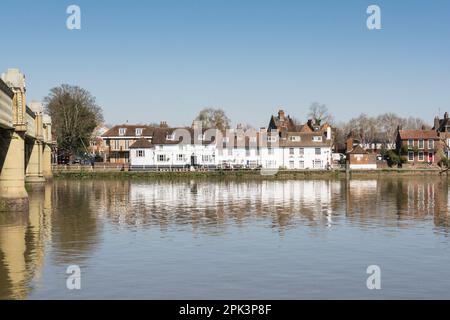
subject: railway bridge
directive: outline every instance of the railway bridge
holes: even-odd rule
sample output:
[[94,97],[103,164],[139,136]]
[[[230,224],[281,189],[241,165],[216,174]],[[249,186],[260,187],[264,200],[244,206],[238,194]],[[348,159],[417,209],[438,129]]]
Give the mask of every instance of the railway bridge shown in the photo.
[[43,187],[46,181],[52,178],[52,169],[51,165],[52,149],[51,118],[43,113],[43,105],[39,102],[26,103],[26,91],[25,76],[17,69],[10,69],[1,75],[0,82],[0,211],[28,211],[28,195],[25,185],[30,188],[38,188]]

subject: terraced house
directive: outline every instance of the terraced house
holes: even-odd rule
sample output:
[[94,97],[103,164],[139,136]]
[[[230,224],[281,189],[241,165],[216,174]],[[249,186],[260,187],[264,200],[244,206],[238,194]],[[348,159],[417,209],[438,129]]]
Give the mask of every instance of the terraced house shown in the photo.
[[[158,128],[148,128],[144,135],[138,138],[126,136],[126,140],[133,141],[126,151],[129,155],[130,162],[132,169],[167,168],[204,167],[213,168],[252,168],[321,169],[326,169],[330,167],[333,141],[332,136],[332,128],[327,124],[320,124],[309,121],[303,125],[296,125],[290,117],[285,115],[284,111],[280,110],[277,116],[271,116],[268,129],[250,130],[231,129],[224,132],[213,129],[208,130],[196,128],[194,124],[191,128],[170,128],[166,126]],[[116,131],[112,135],[116,140]],[[114,140],[110,139],[110,146]]]

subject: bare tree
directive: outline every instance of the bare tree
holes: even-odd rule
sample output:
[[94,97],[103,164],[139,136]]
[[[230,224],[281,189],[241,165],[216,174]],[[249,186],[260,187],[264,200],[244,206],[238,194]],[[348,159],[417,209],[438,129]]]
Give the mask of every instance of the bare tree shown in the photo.
[[88,91],[80,87],[65,84],[51,89],[49,94],[44,100],[47,112],[52,118],[54,131],[56,134],[58,147],[74,154],[85,152],[93,132],[97,126],[103,122],[103,117],[101,108],[97,105],[95,97]]
[[312,118],[315,122],[319,124],[327,122],[330,123],[333,121],[333,118],[331,114],[330,114],[326,105],[318,103],[319,102],[316,102],[312,103],[309,109],[308,117]]
[[222,130],[228,129],[230,126],[230,120],[227,116],[224,110],[220,109],[208,108],[204,108],[206,109],[201,110],[195,120],[201,122],[203,128],[216,128]]

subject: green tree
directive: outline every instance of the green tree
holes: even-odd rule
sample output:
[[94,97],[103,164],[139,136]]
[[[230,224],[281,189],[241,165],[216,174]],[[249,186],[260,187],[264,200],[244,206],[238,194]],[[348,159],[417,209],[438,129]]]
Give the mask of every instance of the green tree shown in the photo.
[[49,94],[44,100],[47,112],[52,118],[53,130],[56,135],[58,148],[70,152],[75,155],[86,152],[86,148],[88,145],[94,130],[103,120],[102,109],[97,105],[95,97],[88,91],[80,87],[65,84],[51,89]]

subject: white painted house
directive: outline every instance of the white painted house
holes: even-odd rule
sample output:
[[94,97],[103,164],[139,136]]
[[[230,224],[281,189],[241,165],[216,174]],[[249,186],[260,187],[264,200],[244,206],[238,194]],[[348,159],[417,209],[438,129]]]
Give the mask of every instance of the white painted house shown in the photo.
[[331,166],[332,146],[332,131],[329,125],[313,125],[311,121],[301,126],[295,126],[290,117],[286,117],[281,110],[276,117],[272,116],[268,129],[257,131],[230,130],[225,133],[215,130],[197,130],[193,128],[155,128],[151,139],[143,137],[130,146],[130,163],[132,169],[205,167],[212,168],[247,168],[290,169],[295,170],[312,169],[321,170],[327,169]]

